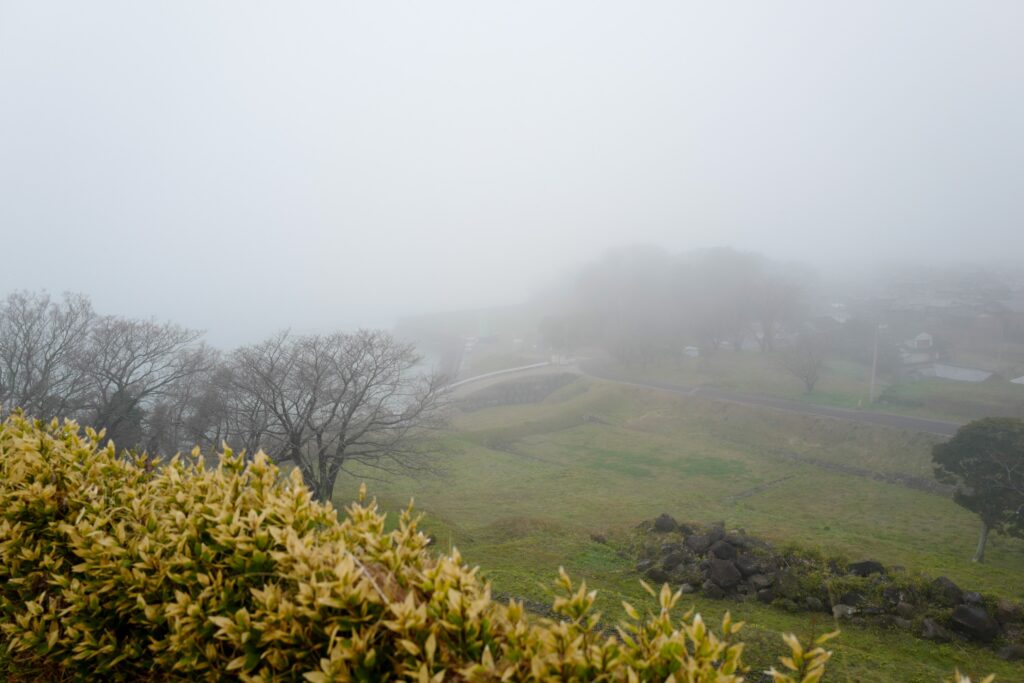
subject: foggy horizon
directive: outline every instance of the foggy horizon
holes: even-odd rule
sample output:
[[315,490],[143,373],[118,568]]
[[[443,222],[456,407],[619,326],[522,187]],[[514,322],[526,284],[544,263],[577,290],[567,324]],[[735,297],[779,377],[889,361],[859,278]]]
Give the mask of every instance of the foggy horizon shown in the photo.
[[0,543],[0,679],[14,681],[670,681],[1024,681],[1024,0],[646,2],[217,0],[198,2],[0,0]]
[[361,326],[390,327],[399,316],[517,303],[616,245],[654,244],[674,253],[722,245],[813,265],[821,272],[869,271],[879,262],[942,264],[1017,262],[1024,247],[1019,167],[1024,151],[1024,100],[1019,79],[1023,8],[1019,3],[877,3],[702,6],[652,2],[640,8],[601,3],[486,5],[467,3],[340,5],[316,3],[286,10],[268,4],[180,6],[0,2],[0,223],[7,253],[0,288],[82,292],[104,313],[168,320],[202,330],[221,348],[251,342],[281,328],[315,331]]

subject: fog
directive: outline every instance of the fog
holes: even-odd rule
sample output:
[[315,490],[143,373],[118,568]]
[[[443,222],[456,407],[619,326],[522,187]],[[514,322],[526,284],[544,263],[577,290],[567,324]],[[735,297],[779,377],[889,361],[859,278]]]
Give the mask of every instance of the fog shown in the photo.
[[312,331],[359,325],[389,325],[401,314],[517,302],[560,274],[624,243],[651,243],[675,252],[722,245],[813,264],[825,272],[889,261],[936,263],[1016,259],[1024,248],[1022,31],[1024,6],[1017,2],[462,3],[61,3],[0,1],[0,231],[3,243],[2,293],[18,288],[84,292],[104,312],[164,319],[207,330],[207,340],[222,347],[250,341],[285,326]]

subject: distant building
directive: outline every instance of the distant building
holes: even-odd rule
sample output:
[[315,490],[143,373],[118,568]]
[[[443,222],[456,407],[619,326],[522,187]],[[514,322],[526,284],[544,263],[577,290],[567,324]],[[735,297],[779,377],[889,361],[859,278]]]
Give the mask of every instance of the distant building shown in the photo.
[[989,379],[993,373],[991,372],[974,368],[969,368],[939,363],[934,363],[928,368],[922,370],[922,375],[957,381],[974,382],[980,382]]
[[927,350],[932,348],[934,344],[934,338],[930,334],[923,332],[916,336],[909,342],[915,350]]
[[926,332],[922,332],[911,339],[905,340],[901,346],[900,351],[902,361],[905,366],[914,366],[929,363],[938,359],[938,355],[934,347],[934,339],[932,335]]
[[846,304],[845,303],[833,302],[828,305],[828,311],[826,315],[838,323],[842,324],[847,322],[851,319],[851,315]]

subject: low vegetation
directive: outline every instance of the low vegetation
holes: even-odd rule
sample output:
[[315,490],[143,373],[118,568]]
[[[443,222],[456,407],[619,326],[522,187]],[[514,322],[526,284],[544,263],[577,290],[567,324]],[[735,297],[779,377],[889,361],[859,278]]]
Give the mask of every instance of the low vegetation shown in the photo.
[[1024,647],[1019,643],[1024,633],[1024,606],[1003,598],[962,589],[947,577],[933,577],[901,567],[893,568],[871,559],[854,561],[838,556],[831,556],[794,544],[778,549],[762,539],[739,530],[726,530],[724,525],[703,525],[678,522],[666,513],[638,525],[627,551],[637,561],[636,569],[651,581],[669,583],[685,594],[700,592],[707,597],[744,602],[756,600],[790,612],[828,613],[841,623],[898,629],[935,642],[968,641],[986,643],[996,649],[1002,659],[1015,660],[1024,658]]
[[[744,681],[743,645],[735,638],[742,625],[725,616],[718,635],[691,612],[678,619],[673,612],[682,595],[662,586],[654,612],[646,616],[625,603],[626,618],[613,635],[600,630],[600,616],[593,611],[596,594],[560,573],[553,608],[556,619],[529,619],[521,604],[492,601],[488,584],[455,553],[432,554],[409,509],[390,532],[374,504],[353,503],[342,521],[331,505],[315,502],[296,469],[287,479],[260,453],[250,460],[226,449],[211,468],[198,452],[165,463],[119,454],[92,429],[81,435],[75,422],[33,422],[15,413],[0,426],[0,630],[5,653],[0,663],[8,680],[220,680],[232,676],[244,681],[440,680],[671,680],[726,683]],[[820,681],[831,653],[821,646],[835,634],[824,634],[808,651],[795,636],[786,636],[790,651],[768,675],[777,683]]]
[[[442,477],[399,476],[373,485],[384,509],[399,511],[412,495],[427,515],[423,525],[443,549],[457,546],[469,560],[482,565],[496,592],[543,605],[552,599],[544,578],[559,564],[600,591],[599,606],[611,623],[621,615],[620,600],[638,603],[646,598],[636,583],[635,560],[619,554],[638,522],[666,511],[679,519],[709,523],[721,520],[782,548],[795,543],[806,550],[880,562],[951,579],[962,587],[1019,601],[1024,600],[1024,542],[993,534],[984,566],[969,562],[977,534],[977,518],[948,497],[906,484],[933,482],[931,450],[941,437],[837,420],[774,411],[580,379],[534,404],[503,405],[457,414],[436,465]],[[1020,664],[998,660],[991,648],[965,643],[937,644],[919,639],[917,632],[848,623],[835,647],[832,668],[836,680],[884,683],[894,681],[933,683],[955,667],[977,674],[994,671],[1006,682],[1021,679]],[[756,601],[716,600],[697,592],[682,599],[708,618],[720,619],[727,610],[747,623],[745,656],[758,668],[771,666],[780,633],[797,632],[806,640],[836,627],[828,612],[792,612]],[[350,479],[338,485],[337,500],[355,497],[357,482]]]
[[697,358],[659,359],[646,364],[613,363],[607,368],[618,376],[672,383],[687,387],[711,387],[747,393],[762,394],[821,405],[895,413],[958,422],[996,415],[1015,417],[1024,416],[1024,386],[997,378],[975,383],[932,378],[896,382],[889,376],[877,378],[874,403],[868,400],[871,377],[871,365],[833,357],[825,358],[816,369],[817,375],[812,391],[807,391],[806,385],[785,367],[786,355],[783,351],[771,353],[721,351]]

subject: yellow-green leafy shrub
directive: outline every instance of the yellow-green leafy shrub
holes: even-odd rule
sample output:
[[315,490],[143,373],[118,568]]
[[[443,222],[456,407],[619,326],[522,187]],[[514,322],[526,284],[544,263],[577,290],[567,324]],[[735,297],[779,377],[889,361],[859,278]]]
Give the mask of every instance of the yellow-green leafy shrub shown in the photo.
[[[593,594],[560,573],[554,620],[528,618],[520,604],[492,602],[488,586],[457,555],[434,556],[409,511],[390,532],[374,504],[353,503],[342,521],[332,507],[315,502],[297,474],[286,478],[260,453],[250,461],[226,449],[211,468],[198,456],[161,463],[121,457],[91,429],[82,434],[73,422],[43,424],[15,414],[0,425],[0,647],[0,672],[15,680],[64,679],[126,681],[184,680],[309,681],[573,680],[730,682],[743,680],[742,644],[734,640],[740,625],[725,620],[718,635],[694,615],[673,619],[673,609],[680,596],[662,588],[659,611],[646,619],[626,604],[630,618],[613,638],[598,630]],[[830,654],[820,646],[806,653],[794,638],[791,656],[781,660],[787,674],[773,672],[777,681],[817,681]]]

